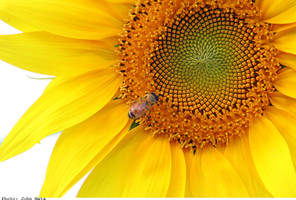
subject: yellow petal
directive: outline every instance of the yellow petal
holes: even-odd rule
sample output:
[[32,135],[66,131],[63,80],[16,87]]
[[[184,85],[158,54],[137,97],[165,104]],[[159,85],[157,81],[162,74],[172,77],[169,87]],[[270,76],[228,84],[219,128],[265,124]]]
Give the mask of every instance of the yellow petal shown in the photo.
[[271,197],[271,194],[267,191],[262,182],[255,168],[250,152],[249,146],[248,139],[246,135],[245,135],[240,138],[236,138],[227,145],[224,152],[224,156],[227,158],[238,173],[244,183],[249,194],[253,197]]
[[[105,1],[110,3],[109,4],[105,3],[105,7],[110,10],[109,11],[111,15],[115,17],[119,20],[123,22],[124,22],[124,20],[130,16],[128,14],[130,10],[136,3],[137,2],[134,0],[107,0]],[[15,16],[15,14],[5,10],[1,10],[0,15],[0,19],[14,27],[24,32],[29,32],[40,31],[41,29],[28,23],[21,18],[23,17],[16,14]]]
[[273,25],[273,29],[272,27],[273,31],[274,31],[278,33],[280,33],[280,32],[288,30],[296,27],[296,23],[292,23],[290,24],[277,24]]
[[296,13],[295,15],[296,9],[296,2],[293,0],[273,0],[272,2],[269,0],[262,0],[256,4],[260,4],[260,6],[264,14],[264,20],[267,22],[277,24],[286,24],[296,22]]
[[[75,182],[81,178],[90,170],[98,164],[110,149],[109,144],[112,143],[114,147],[113,141],[117,142],[128,132],[123,128],[128,124],[128,119],[127,115],[128,109],[127,105],[123,104],[118,99],[117,101],[113,101],[107,105],[95,115],[83,122],[67,130],[63,131],[56,144],[51,157],[47,170],[46,178],[41,192],[40,196],[45,197],[61,197]],[[107,151],[103,151],[107,146]],[[124,129],[124,130],[120,135],[119,133]]]
[[131,167],[135,173],[130,177],[130,180],[124,190],[123,196],[128,197],[132,196],[135,197],[165,197],[167,194],[169,188],[171,175],[171,154],[169,141],[167,137],[160,137],[156,138],[155,137],[153,142],[147,150],[147,154],[144,153],[143,157],[138,165],[134,165],[130,163]]
[[70,76],[68,75],[78,74],[96,69],[111,66],[115,61],[114,45],[116,41],[114,38],[113,49],[109,43],[110,38],[100,41],[96,41],[72,39],[59,36],[44,32],[33,32],[31,33],[27,33],[12,35],[0,35],[0,59],[17,66],[23,69],[39,73],[53,75]]
[[[283,8],[279,9],[274,9],[274,6],[278,5],[281,0],[274,0],[272,3],[268,0],[255,0],[256,5],[258,6],[263,13],[264,20],[265,19],[267,19],[272,17],[278,14],[284,10]],[[279,6],[278,8],[280,8]]]
[[140,127],[135,129],[97,166],[89,176],[83,185],[78,195],[80,197],[160,197],[164,197],[167,193],[169,185],[171,170],[171,158],[170,145],[168,139],[165,137],[160,137],[156,138],[151,135],[146,133],[143,128]]
[[174,143],[171,144],[172,160],[172,167],[170,185],[169,187],[167,196],[170,197],[184,197],[185,193],[186,179],[186,166],[184,154],[180,144]]
[[136,2],[133,0],[105,0],[110,3],[110,11],[111,11],[113,16],[114,16],[118,19],[124,23],[131,18],[129,14],[132,8],[135,6]]
[[11,26],[23,32],[28,32],[41,31],[38,28],[28,24],[24,21],[15,16],[11,14],[5,13],[5,11],[3,10],[1,10],[0,15],[0,19]]
[[0,146],[0,160],[5,160],[25,151],[37,143],[43,138],[49,135],[66,129],[85,120],[94,114],[108,103],[117,91],[121,81],[119,75],[111,70],[99,70],[69,79],[65,79],[65,81],[46,91],[31,107],[18,122]]
[[296,122],[296,117],[287,112],[278,109],[273,107],[271,107],[266,111],[266,115],[267,117],[277,128],[286,141],[289,147],[291,155],[295,168],[296,168],[296,128],[295,126]]
[[209,147],[204,149],[197,155],[193,161],[190,173],[191,190],[194,196],[201,197],[244,197],[249,195],[241,179],[235,170],[229,162],[215,147]]
[[123,3],[127,4],[134,5],[136,4],[137,0],[107,0],[108,2],[117,3]]
[[110,4],[109,4],[103,0],[98,1],[82,0],[52,0],[48,1],[40,0],[2,0],[0,6],[0,12],[3,12],[9,16],[13,16],[16,18],[29,24],[29,26],[34,27],[42,31],[47,31],[56,34],[68,37],[87,39],[100,39],[106,37],[117,35],[120,31],[123,23],[111,14],[110,9]]
[[289,28],[291,29],[287,29],[279,33],[278,37],[275,40],[272,44],[278,49],[283,52],[287,53],[296,54],[296,28]]
[[284,69],[278,76],[277,80],[274,83],[274,85],[278,91],[279,90],[282,93],[286,95],[291,97],[296,98],[296,71],[295,71],[291,69]]
[[291,68],[296,71],[296,55],[292,54],[284,53],[280,53],[278,56],[279,60],[281,64]]
[[268,191],[275,197],[295,197],[296,193],[296,177],[295,170],[287,144],[274,125],[270,121],[263,117],[261,117],[250,124],[249,138],[250,148],[254,163],[260,177]]
[[296,117],[296,99],[286,96],[278,92],[272,94],[270,100],[273,106],[274,106],[282,110],[284,110],[290,113],[295,115]]
[[190,176],[191,178],[191,173],[190,171],[192,166],[193,160],[195,160],[196,153],[195,155],[192,151],[186,150],[185,149],[184,153],[186,164],[186,184],[185,193],[185,197],[193,197],[193,193],[191,191],[191,185],[190,180],[191,180]]

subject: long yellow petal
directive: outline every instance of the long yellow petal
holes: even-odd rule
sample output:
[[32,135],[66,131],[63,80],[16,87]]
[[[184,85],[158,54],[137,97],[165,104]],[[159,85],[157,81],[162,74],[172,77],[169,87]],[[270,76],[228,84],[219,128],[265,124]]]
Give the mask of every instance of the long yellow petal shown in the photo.
[[274,6],[277,6],[281,0],[276,0],[271,3],[269,0],[255,0],[256,5],[258,6],[263,13],[264,16],[263,17],[264,19],[268,19],[275,16],[276,15],[277,15],[283,11],[284,11],[284,8],[277,7],[280,9],[274,9]]
[[117,91],[121,81],[119,75],[111,70],[99,70],[69,79],[65,79],[65,81],[46,91],[31,107],[18,122],[0,146],[0,160],[5,160],[25,151],[37,143],[43,138],[49,135],[66,129],[87,119],[98,111],[108,103]]
[[267,117],[277,128],[285,139],[289,147],[291,155],[291,157],[294,163],[295,168],[296,170],[296,126],[295,128],[296,121],[296,117],[287,112],[278,109],[274,107],[270,107],[265,113]]
[[[115,61],[115,55],[114,50],[109,45],[111,38],[99,41],[81,40],[67,38],[44,32],[34,32],[30,33],[25,33],[13,35],[0,35],[0,59],[17,66],[23,69],[39,73],[53,75],[66,76],[78,74],[112,65]],[[116,42],[114,38],[113,48]]]
[[78,195],[80,197],[160,197],[166,196],[169,185],[171,170],[171,158],[170,145],[168,139],[160,137],[156,138],[147,133],[140,127],[135,129],[97,166],[89,176],[83,185]]
[[186,164],[185,160],[184,153],[180,145],[176,143],[172,143],[171,145],[172,161],[171,178],[167,196],[170,197],[184,197],[185,193],[186,179]]
[[272,0],[274,1],[266,0],[261,0],[256,4],[258,5],[259,4],[264,14],[264,20],[267,22],[277,24],[285,24],[292,23],[296,21],[296,17],[295,13],[296,9],[296,2],[293,0]]
[[153,142],[147,150],[147,154],[143,156],[138,166],[130,164],[135,173],[131,176],[129,181],[123,192],[123,196],[128,197],[165,197],[167,194],[169,188],[171,176],[171,154],[170,145],[169,141],[167,137],[160,137],[156,138],[155,137]]
[[273,25],[273,31],[277,32],[278,33],[291,29],[291,30],[296,27],[296,21],[295,23],[287,24],[277,24]]
[[291,68],[296,71],[296,55],[294,54],[284,53],[282,53],[278,55],[279,61],[281,64]]
[[127,4],[134,5],[137,3],[137,0],[107,0],[108,2],[117,3],[123,3]]
[[[128,123],[128,119],[127,115],[128,109],[127,105],[123,104],[118,99],[117,101],[113,101],[107,105],[95,115],[83,122],[67,130],[63,131],[56,144],[51,157],[47,170],[46,178],[41,192],[40,196],[45,197],[61,197],[71,185],[75,184],[74,180],[78,180],[84,176],[87,172],[97,165],[97,164],[107,153],[103,151],[114,138],[118,141],[116,137]],[[128,131],[124,130],[123,134],[120,134],[122,138]]]
[[287,144],[284,139],[276,128],[272,123],[272,122],[263,117],[254,120],[250,125],[249,138],[250,148],[254,163],[260,177],[268,191],[275,197],[295,197],[296,193],[296,177],[295,170]]
[[244,184],[242,180],[238,174],[229,162],[215,147],[209,147],[204,149],[197,155],[193,161],[190,173],[191,192],[193,193],[193,196],[202,197],[245,197],[249,195]]
[[39,31],[41,30],[36,27],[35,27],[32,25],[28,24],[24,21],[21,19],[17,17],[12,14],[4,13],[6,12],[2,9],[0,13],[0,19],[11,26],[23,32],[32,32]]
[[185,193],[185,197],[194,197],[192,192],[191,191],[191,169],[193,162],[195,159],[196,153],[195,155],[192,151],[188,150],[185,150],[184,153],[186,164],[186,182]]
[[295,27],[293,28],[287,29],[280,32],[278,36],[272,44],[278,49],[283,52],[287,53],[296,54],[296,44],[295,46],[296,40],[296,29]]
[[284,110],[290,113],[295,115],[296,117],[296,99],[286,96],[278,92],[272,94],[270,100],[273,106],[274,106],[282,110]]
[[128,20],[130,19],[130,18],[129,14],[131,10],[136,4],[136,0],[105,0],[110,3],[110,11],[112,11],[112,15],[116,17],[121,21],[124,23]]
[[52,0],[48,1],[38,0],[2,0],[0,6],[0,12],[4,12],[9,18],[10,15],[27,23],[32,27],[35,27],[42,31],[46,31],[67,37],[86,39],[100,39],[106,37],[117,35],[120,31],[123,23],[111,14],[110,9],[110,4],[103,0],[98,1],[86,0]]
[[296,98],[296,71],[295,71],[291,69],[284,69],[278,76],[277,80],[274,83],[274,85],[278,91],[279,90],[282,93],[286,95],[291,97]]
[[267,191],[262,182],[255,168],[250,152],[249,146],[248,139],[247,135],[245,135],[240,138],[236,138],[227,145],[224,152],[224,156],[227,158],[238,173],[245,185],[247,190],[251,197],[271,197],[271,194]]
[[[149,137],[141,127],[132,130],[114,149],[105,159],[101,161],[88,177],[82,186],[79,192],[78,197],[118,197],[122,196],[122,193],[130,174],[129,173],[134,171],[129,170],[130,165],[135,165],[139,163],[139,159],[143,157],[140,153],[145,153],[147,148],[151,145],[152,141],[152,137]],[[140,157],[131,157],[135,155]]]

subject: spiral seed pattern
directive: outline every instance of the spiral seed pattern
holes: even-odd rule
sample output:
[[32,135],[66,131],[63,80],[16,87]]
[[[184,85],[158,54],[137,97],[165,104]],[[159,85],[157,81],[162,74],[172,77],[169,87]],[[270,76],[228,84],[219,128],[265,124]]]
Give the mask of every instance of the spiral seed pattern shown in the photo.
[[131,13],[131,19],[125,26],[119,45],[120,61],[118,68],[123,77],[120,97],[130,105],[146,94],[155,93],[159,98],[158,102],[140,119],[141,126],[155,135],[167,135],[171,141],[176,141],[181,144],[183,148],[202,148],[208,145],[227,144],[229,140],[238,137],[247,133],[251,121],[262,115],[265,109],[270,105],[269,96],[275,91],[273,83],[277,76],[280,66],[277,60],[277,49],[268,45],[274,36],[270,24],[261,21],[260,12],[252,0],[235,1],[231,0],[143,0]]
[[254,67],[256,65],[254,57],[256,55],[252,41],[254,38],[253,30],[243,26],[244,21],[236,17],[234,11],[224,12],[218,9],[203,8],[199,10],[188,10],[180,16],[175,19],[170,27],[168,27],[163,37],[158,39],[159,47],[153,54],[152,61],[155,85],[160,95],[169,97],[172,101],[174,105],[183,110],[199,111],[201,113],[212,114],[221,113],[230,107],[235,107],[245,101],[248,90],[255,82],[256,77]]

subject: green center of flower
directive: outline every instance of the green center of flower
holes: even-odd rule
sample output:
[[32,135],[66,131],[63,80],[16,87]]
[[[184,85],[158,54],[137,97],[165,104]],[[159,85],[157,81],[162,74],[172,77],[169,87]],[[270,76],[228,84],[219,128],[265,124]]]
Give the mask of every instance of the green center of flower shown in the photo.
[[223,12],[219,9],[215,9],[203,8],[197,11],[193,8],[176,17],[176,18],[166,29],[162,37],[158,39],[158,49],[154,51],[151,64],[153,68],[155,84],[160,95],[170,98],[175,106],[184,110],[200,111],[200,113],[215,114],[218,112],[222,113],[224,109],[229,109],[240,104],[245,100],[248,90],[255,82],[256,77],[254,71],[255,61],[252,41],[254,35],[251,29],[243,26],[244,20],[240,19],[231,11],[227,12]]

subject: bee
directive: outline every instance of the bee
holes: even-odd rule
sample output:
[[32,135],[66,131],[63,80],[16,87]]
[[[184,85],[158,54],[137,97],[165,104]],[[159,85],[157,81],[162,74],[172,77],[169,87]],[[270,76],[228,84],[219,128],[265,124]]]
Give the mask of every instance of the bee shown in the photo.
[[138,119],[144,116],[145,116],[146,112],[151,109],[151,108],[158,100],[158,96],[154,93],[151,93],[147,94],[143,97],[142,97],[137,101],[132,104],[128,113],[128,117],[131,119]]

